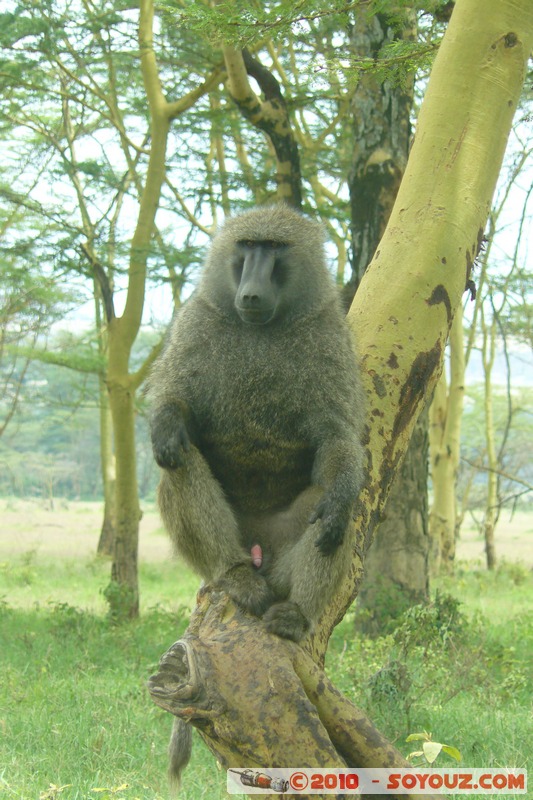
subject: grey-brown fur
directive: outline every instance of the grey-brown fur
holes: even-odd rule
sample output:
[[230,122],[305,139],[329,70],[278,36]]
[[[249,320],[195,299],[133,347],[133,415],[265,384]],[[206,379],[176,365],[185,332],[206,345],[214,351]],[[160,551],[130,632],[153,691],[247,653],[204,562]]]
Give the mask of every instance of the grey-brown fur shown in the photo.
[[192,734],[191,725],[180,718],[174,716],[173,726],[168,748],[169,763],[168,772],[170,787],[174,796],[178,794],[181,774],[190,759],[192,747]]
[[[322,227],[287,207],[275,206],[257,209],[227,220],[212,243],[198,290],[176,314],[166,347],[151,376],[152,438],[156,460],[163,468],[158,498],[162,516],[177,550],[206,581],[216,581],[237,603],[261,617],[272,633],[298,641],[307,633],[333,595],[349,563],[350,542],[345,533],[362,480],[364,404],[357,363],[335,288],[325,265]],[[260,304],[265,297],[259,325],[242,319],[260,312],[236,309],[239,304]],[[263,548],[262,568],[253,568],[249,549],[257,543]],[[243,287],[250,274],[253,288]],[[238,242],[259,242],[254,247]]]

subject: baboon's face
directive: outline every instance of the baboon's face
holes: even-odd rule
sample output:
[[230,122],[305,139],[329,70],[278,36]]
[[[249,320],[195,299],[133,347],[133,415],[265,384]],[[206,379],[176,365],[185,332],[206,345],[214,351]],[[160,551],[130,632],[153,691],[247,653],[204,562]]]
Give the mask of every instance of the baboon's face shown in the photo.
[[289,274],[288,253],[288,245],[270,240],[243,240],[236,243],[234,253],[232,267],[235,290],[234,306],[239,316],[244,323],[255,325],[265,325],[272,321],[276,315],[281,295]]

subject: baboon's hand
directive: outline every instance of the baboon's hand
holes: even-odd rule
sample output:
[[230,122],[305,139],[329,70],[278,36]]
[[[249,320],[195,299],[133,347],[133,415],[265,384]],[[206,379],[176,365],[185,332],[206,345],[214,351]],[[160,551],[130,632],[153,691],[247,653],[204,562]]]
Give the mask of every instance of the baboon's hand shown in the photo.
[[351,504],[342,503],[330,492],[326,492],[317,505],[309,520],[311,525],[321,519],[321,532],[315,543],[316,546],[324,556],[333,554],[342,543],[344,538],[351,514]]
[[156,411],[151,422],[151,433],[154,456],[157,463],[162,469],[175,469],[183,465],[185,454],[190,450],[190,439],[182,413],[177,405],[166,405]]
[[256,571],[248,564],[239,564],[229,570],[214,583],[215,587],[225,591],[240,607],[254,615],[260,617],[275,600],[274,596],[264,577]]

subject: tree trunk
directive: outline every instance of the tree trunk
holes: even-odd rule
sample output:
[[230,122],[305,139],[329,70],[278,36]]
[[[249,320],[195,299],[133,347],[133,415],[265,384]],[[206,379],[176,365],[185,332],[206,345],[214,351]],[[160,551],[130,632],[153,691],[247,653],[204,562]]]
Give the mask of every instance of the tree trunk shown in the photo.
[[136,617],[139,610],[137,566],[139,521],[141,515],[138,496],[136,469],[134,400],[138,382],[129,374],[129,362],[131,351],[140,326],[144,299],[148,250],[165,170],[165,159],[169,122],[167,114],[154,109],[152,117],[152,139],[147,178],[142,197],[136,230],[132,241],[126,306],[122,317],[112,319],[109,324],[109,361],[107,381],[113,425],[116,466],[115,503],[116,528],[111,583],[106,592],[112,617],[119,619]]
[[[356,337],[369,397],[367,467],[365,484],[357,503],[353,534],[353,558],[349,575],[302,648],[321,666],[331,632],[358,591],[364,556],[380,518],[395,473],[405,453],[417,417],[438,381],[446,339],[481,238],[533,42],[533,7],[530,0],[458,0],[434,66],[419,119],[416,139],[389,223],[372,264],[364,276],[347,318]],[[152,697],[162,706],[200,728],[211,749],[223,764],[239,766],[284,766],[294,759],[301,765],[348,763],[361,766],[368,754],[372,766],[381,766],[397,756],[375,738],[375,729],[330,687],[326,679],[295,645],[266,634],[257,620],[244,620],[224,595],[204,591],[184,645],[180,643],[151,682]],[[203,659],[213,637],[218,638],[214,658]],[[202,627],[202,618],[213,620],[214,634]],[[235,636],[227,629],[235,621]]]
[[144,304],[146,276],[149,250],[166,169],[166,149],[171,120],[186,111],[203,95],[220,82],[220,74],[217,69],[203,84],[192,90],[179,100],[170,103],[165,99],[160,81],[153,43],[153,25],[154,7],[153,0],[140,0],[139,42],[142,75],[150,111],[151,141],[148,165],[135,231],[131,242],[125,310],[120,318],[108,313],[109,358],[107,380],[113,424],[116,466],[115,506],[116,522],[116,533],[110,586],[106,590],[111,616],[118,620],[138,616],[139,604],[137,568],[139,521],[141,515],[138,496],[135,450],[135,417],[134,406],[135,392],[146,376],[147,363],[135,374],[130,374],[130,357],[141,323]]
[[482,340],[482,356],[484,375],[484,393],[485,431],[488,469],[487,476],[487,491],[483,527],[487,567],[490,571],[496,567],[495,530],[499,515],[498,468],[495,440],[493,409],[492,372],[495,356],[496,322],[494,318],[490,325],[486,323],[481,309]]
[[[198,729],[217,761],[226,768],[264,768],[279,765],[293,765],[299,768],[326,767],[333,769],[349,766],[364,768],[376,767],[409,768],[409,764],[375,727],[369,718],[336,690],[323,670],[297,645],[267,633],[263,626],[236,607],[227,596],[205,588],[199,592],[198,602],[187,633],[162,656],[158,672],[150,680],[148,685],[153,700],[162,708],[191,723]],[[414,795],[405,794],[400,797],[409,800]],[[319,799],[324,795],[312,794]]]
[[431,407],[430,445],[432,470],[433,500],[430,517],[431,567],[432,574],[438,574],[441,569],[447,574],[453,574],[455,554],[455,540],[457,528],[457,510],[456,485],[460,454],[460,438],[464,393],[464,375],[465,369],[462,312],[463,307],[459,306],[453,321],[450,334],[450,384],[448,388],[444,369],[437,386]]
[[[135,439],[134,388],[129,380],[115,380],[111,368],[108,380],[111,411],[113,419],[114,439],[117,468],[115,494],[115,535],[111,582],[106,591],[106,597],[109,603],[111,616],[117,619],[126,619],[138,616],[139,608],[139,593],[137,568],[139,523],[141,516],[137,487]],[[114,334],[110,332],[110,353],[113,349],[112,342]]]
[[100,454],[104,501],[104,513],[102,526],[97,549],[97,554],[103,556],[112,556],[114,549],[115,527],[115,458],[113,450],[113,442],[112,419],[109,404],[108,392],[103,379],[99,377],[99,392],[100,406],[99,410],[100,420]]
[[132,348],[139,330],[143,313],[148,252],[165,172],[165,158],[170,119],[169,107],[162,94],[152,42],[153,6],[152,0],[141,0],[140,9],[139,38],[143,78],[151,115],[151,147],[146,179],[142,194],[136,228],[131,244],[126,303],[123,315],[108,320],[109,359],[107,381],[113,426],[116,467],[115,502],[115,520],[116,526],[111,581],[106,591],[111,616],[116,619],[126,619],[139,616],[139,595],[137,565],[140,511],[136,470],[134,397],[138,382],[129,374],[129,362]]
[[[400,86],[380,81],[376,74],[362,72],[352,100],[352,113],[354,132],[354,152],[349,184],[351,204],[352,253],[352,277],[343,290],[345,301],[349,304],[378,245],[387,224],[407,161],[410,142],[410,115],[414,94],[413,77]],[[417,423],[416,432],[406,454],[404,464],[393,484],[385,513],[365,563],[365,578],[358,599],[357,627],[377,633],[382,623],[398,616],[406,607],[427,597],[428,591],[428,546],[427,490],[428,474],[427,451],[427,415],[422,415]],[[416,15],[411,11],[406,12],[402,21],[393,23],[384,15],[373,15],[363,10],[357,14],[352,36],[352,50],[358,59],[375,59],[383,46],[395,40],[413,40],[416,36]]]
[[425,410],[417,420],[407,452],[394,480],[384,512],[384,519],[376,530],[373,543],[366,556],[365,573],[357,603],[357,628],[373,635],[384,631],[410,606],[427,600],[429,595],[429,546],[427,486],[428,470],[428,414]]
[[[382,82],[374,72],[361,72],[351,103],[351,111],[353,123],[353,156],[349,179],[352,243],[351,263],[352,274],[344,289],[346,307],[349,308],[364,273],[374,255],[389,218],[407,162],[411,135],[410,115],[414,96],[414,76],[407,77],[404,84],[396,85],[388,81]],[[382,47],[394,41],[416,40],[416,15],[411,11],[405,11],[401,20],[391,21],[389,17],[360,8],[357,13],[352,35],[351,48],[355,58],[370,61],[376,59]]]

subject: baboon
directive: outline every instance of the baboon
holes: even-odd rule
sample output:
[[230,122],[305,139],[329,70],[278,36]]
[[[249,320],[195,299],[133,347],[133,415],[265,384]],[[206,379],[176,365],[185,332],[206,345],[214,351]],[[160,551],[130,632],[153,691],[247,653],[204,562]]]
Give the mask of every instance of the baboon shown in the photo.
[[[336,290],[325,263],[322,226],[284,205],[257,208],[227,220],[212,241],[197,292],[176,312],[165,348],[150,378],[151,432],[155,458],[162,471],[158,500],[162,517],[177,551],[206,580],[226,591],[239,605],[259,617],[273,634],[299,642],[308,632],[339,585],[349,562],[350,537],[345,536],[363,477],[363,449],[361,437],[365,413],[359,370]],[[185,730],[176,724],[170,749],[174,773],[179,773],[187,746]]]

